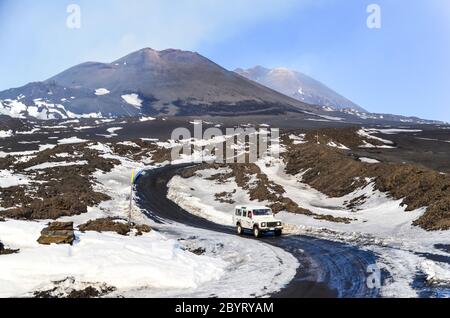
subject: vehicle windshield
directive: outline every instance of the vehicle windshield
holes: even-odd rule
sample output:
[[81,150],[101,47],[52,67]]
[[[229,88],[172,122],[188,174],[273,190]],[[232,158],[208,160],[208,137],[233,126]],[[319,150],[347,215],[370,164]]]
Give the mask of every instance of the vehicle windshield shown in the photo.
[[270,209],[255,209],[257,210],[253,210],[253,214],[257,216],[269,215],[273,214],[272,213]]

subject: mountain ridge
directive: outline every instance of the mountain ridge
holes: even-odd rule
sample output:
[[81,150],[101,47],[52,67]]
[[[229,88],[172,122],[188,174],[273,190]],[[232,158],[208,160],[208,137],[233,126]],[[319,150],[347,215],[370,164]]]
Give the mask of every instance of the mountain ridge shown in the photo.
[[[293,98],[235,72],[226,69],[196,52],[171,49],[159,51],[149,48],[145,48],[129,54],[110,63],[87,62],[76,65],[43,81],[29,83],[21,87],[0,91],[0,115],[6,115],[14,118],[47,120],[56,119],[80,118],[159,116],[223,116],[266,115],[271,116],[297,114],[298,120],[339,121],[354,124],[370,124],[384,122],[393,122],[410,124],[439,123],[410,117],[394,115],[372,114],[356,107],[334,110],[327,106],[319,106]],[[287,69],[275,69],[275,73],[297,74]],[[268,69],[260,67],[263,75]],[[311,83],[320,83],[310,78]]]
[[[158,51],[150,48],[145,48],[129,54],[110,63],[87,62],[76,65],[42,82],[35,82],[19,87],[0,92],[0,113],[17,117],[35,117],[41,119],[51,119],[90,116],[136,116],[140,114],[149,115],[199,115],[208,113],[213,114],[267,113],[316,111],[315,107],[298,101],[227,70],[199,53],[174,49]],[[98,89],[104,93],[98,94]]]
[[335,110],[350,109],[356,110],[362,112],[367,112],[365,109],[339,94],[324,84],[303,73],[283,67],[279,67],[270,69],[259,65],[254,67],[246,69],[239,68],[234,71],[243,76],[300,101],[325,108],[329,107]]

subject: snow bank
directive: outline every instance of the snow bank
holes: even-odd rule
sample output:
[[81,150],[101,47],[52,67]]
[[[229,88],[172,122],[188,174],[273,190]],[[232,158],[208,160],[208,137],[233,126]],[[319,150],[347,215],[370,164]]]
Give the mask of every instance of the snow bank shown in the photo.
[[13,171],[7,170],[0,170],[0,188],[6,188],[21,185],[29,184],[30,180],[25,176],[21,174],[15,173]]
[[[197,255],[186,250],[175,238],[171,239],[153,231],[140,237],[119,235],[111,232],[103,233],[90,232],[82,233],[76,231],[76,240],[73,246],[65,245],[53,245],[49,246],[39,245],[36,241],[48,221],[37,222],[9,220],[0,224],[0,241],[10,248],[20,249],[20,253],[1,256],[0,285],[0,297],[30,296],[33,291],[51,286],[51,282],[73,277],[77,283],[104,283],[117,288],[117,297],[133,290],[146,291],[145,297],[150,297],[166,290],[177,290],[194,291],[207,282],[211,283],[220,279],[231,265],[229,260],[213,255]],[[102,202],[98,206],[88,207],[88,212],[80,215],[60,218],[59,221],[71,221],[77,226],[91,219],[110,216],[119,217],[127,217],[129,209],[129,181],[131,170],[144,168],[144,164],[132,161],[114,154],[107,145],[100,143],[91,143],[89,148],[97,150],[105,157],[119,160],[120,164],[107,173],[97,171],[93,176],[96,180],[95,190],[109,195],[111,200]],[[134,222],[150,224],[150,223],[137,206],[133,206],[132,217]],[[12,178],[10,173],[2,171],[2,175],[7,175],[11,182],[22,182]],[[67,164],[63,162],[42,164],[46,166]]]
[[152,232],[141,237],[123,236],[112,233],[98,233],[94,232],[76,233],[77,239],[73,246],[65,245],[41,246],[36,241],[45,223],[17,221],[0,222],[0,238],[2,242],[15,248],[20,248],[20,253],[1,257],[0,285],[0,297],[9,297],[20,296],[57,280],[62,280],[68,277],[74,277],[77,281],[90,282],[102,282],[120,289],[141,288],[195,288],[207,281],[219,279],[223,273],[223,269],[227,264],[222,260],[205,256],[199,256],[182,250],[176,240],[167,239],[156,232]]
[[198,297],[209,298],[214,297],[231,298],[268,297],[273,293],[278,291],[293,279],[299,264],[295,257],[281,249],[258,241],[244,238],[237,236],[214,232],[177,225],[169,225],[169,232],[175,232],[173,238],[182,238],[181,242],[186,246],[205,248],[205,254],[225,260],[228,264],[223,274],[219,280],[210,280],[197,289],[182,289],[160,290],[150,289],[132,290],[122,295],[126,297],[174,297],[180,298],[187,297]]

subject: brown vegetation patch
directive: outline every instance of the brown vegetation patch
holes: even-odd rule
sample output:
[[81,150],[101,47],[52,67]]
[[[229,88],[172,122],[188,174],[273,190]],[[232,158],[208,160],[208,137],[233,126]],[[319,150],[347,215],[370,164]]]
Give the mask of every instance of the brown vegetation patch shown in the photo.
[[[5,217],[16,219],[56,219],[63,216],[76,215],[87,212],[87,207],[95,205],[111,198],[107,195],[94,191],[92,174],[98,170],[108,172],[120,162],[116,160],[103,158],[98,151],[87,148],[87,143],[79,144],[58,145],[54,148],[40,152],[32,159],[27,162],[19,163],[14,166],[15,171],[33,176],[33,182],[26,186],[18,186],[2,189],[0,196],[2,206],[9,209],[3,212]],[[48,162],[59,162],[64,161],[73,162],[82,160],[87,161],[87,165],[78,165],[54,167],[37,171],[33,170],[27,171],[25,169]],[[68,157],[61,158],[56,155],[68,152]]]
[[137,139],[130,141],[137,145],[135,146],[131,144],[127,145],[119,143],[113,144],[111,147],[115,153],[119,155],[136,161],[140,161],[151,157],[152,161],[156,163],[161,163],[167,161],[171,161],[171,149],[167,149],[163,147],[160,147],[151,141],[144,141],[141,139]]
[[223,192],[215,194],[215,200],[220,202],[223,203],[234,204],[235,202],[232,198],[235,193],[236,193],[236,189],[232,191],[234,192]]
[[147,225],[136,225],[123,222],[123,219],[117,218],[107,217],[109,218],[102,218],[94,220],[91,220],[86,223],[79,226],[78,229],[83,232],[87,231],[106,232],[115,232],[121,235],[127,235],[131,230],[136,229],[137,231],[137,235],[142,235],[143,233],[147,233],[151,231],[151,228]]
[[[407,164],[393,164],[389,163],[369,164],[361,162],[350,154],[314,143],[298,145],[289,144],[289,149],[285,157],[287,163],[286,172],[293,175],[304,172],[302,181],[331,197],[340,197],[350,193],[359,188],[367,185],[367,178],[374,180],[376,190],[388,193],[392,198],[397,200],[402,199],[407,211],[411,211],[423,207],[428,207],[426,213],[413,223],[427,230],[445,230],[450,229],[450,176],[441,174],[435,171]],[[357,202],[350,202],[350,207],[355,208]]]

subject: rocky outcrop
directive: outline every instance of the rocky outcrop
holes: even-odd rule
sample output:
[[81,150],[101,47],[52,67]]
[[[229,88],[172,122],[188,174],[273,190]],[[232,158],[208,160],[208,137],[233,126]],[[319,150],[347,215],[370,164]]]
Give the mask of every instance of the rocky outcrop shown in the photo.
[[14,254],[18,252],[19,251],[18,249],[14,250],[15,249],[9,249],[4,247],[3,243],[0,242],[0,255],[5,255]]
[[136,230],[136,235],[139,236],[143,234],[143,233],[147,233],[151,231],[151,228],[147,225],[140,225],[130,224],[125,222],[121,219],[108,217],[109,218],[102,218],[94,220],[91,220],[86,223],[79,226],[79,230],[83,232],[87,231],[106,232],[115,232],[121,235],[127,235],[132,230]]
[[115,287],[107,285],[103,283],[90,283],[80,282],[76,281],[74,277],[67,277],[66,279],[59,281],[52,282],[52,287],[36,291],[32,294],[36,298],[76,298],[74,299],[83,298],[96,298],[103,297],[117,290]]
[[72,244],[75,239],[74,231],[73,226],[73,222],[53,222],[48,224],[48,226],[41,231],[41,235],[38,240],[39,243],[44,245],[57,244],[68,244],[72,245]]
[[[306,144],[296,145],[290,144],[287,151],[284,155],[286,163],[286,173],[293,175],[303,173],[302,181],[317,190],[331,197],[340,197],[350,193],[373,182],[376,190],[387,193],[395,200],[401,200],[406,211],[412,211],[426,206],[426,212],[417,220],[412,223],[426,230],[450,230],[450,176],[442,174],[436,171],[415,165],[388,163],[370,164],[359,161],[355,156],[327,146],[311,142]],[[355,202],[350,202],[350,207]]]

